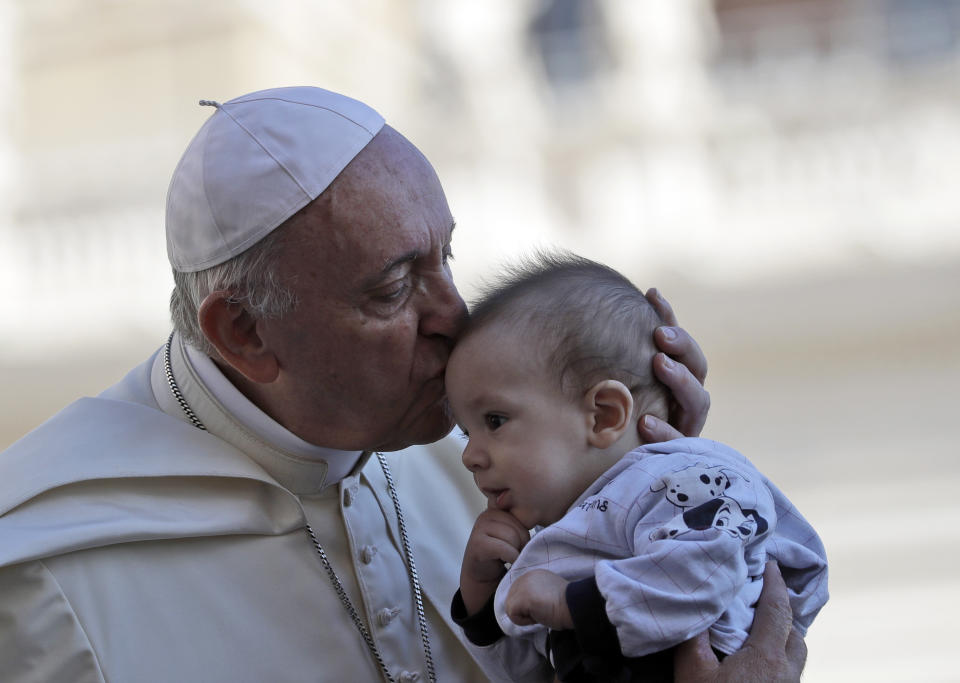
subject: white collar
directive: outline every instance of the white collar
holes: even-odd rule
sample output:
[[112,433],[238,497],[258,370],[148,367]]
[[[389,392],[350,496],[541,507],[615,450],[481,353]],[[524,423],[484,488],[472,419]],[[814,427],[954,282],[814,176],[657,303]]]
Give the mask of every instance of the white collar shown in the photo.
[[[343,451],[315,445],[305,441],[278,423],[256,406],[233,385],[208,356],[183,342],[179,335],[175,335],[171,347],[171,363],[176,381],[188,403],[211,433],[231,443],[253,459],[281,484],[296,494],[312,494],[340,481],[355,471],[360,463],[365,460],[363,451]],[[170,393],[165,381],[157,382],[159,368],[155,364],[153,381],[155,394]],[[160,406],[168,406],[172,403],[164,396]],[[183,415],[178,407],[172,412],[182,419]],[[162,353],[157,360],[162,367]]]

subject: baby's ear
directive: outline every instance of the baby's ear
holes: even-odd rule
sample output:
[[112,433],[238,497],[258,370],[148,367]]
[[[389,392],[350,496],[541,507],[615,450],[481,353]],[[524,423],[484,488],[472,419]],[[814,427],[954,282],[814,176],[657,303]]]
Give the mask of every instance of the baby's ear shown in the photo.
[[614,380],[602,380],[588,389],[583,398],[588,422],[588,443],[595,448],[604,449],[610,447],[623,436],[627,429],[637,427],[632,417],[634,402],[629,389],[621,382]]

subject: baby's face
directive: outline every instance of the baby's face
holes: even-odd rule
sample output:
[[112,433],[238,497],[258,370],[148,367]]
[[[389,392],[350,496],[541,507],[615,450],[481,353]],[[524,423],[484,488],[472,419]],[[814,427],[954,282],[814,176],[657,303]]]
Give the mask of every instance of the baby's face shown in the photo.
[[489,506],[508,511],[529,528],[556,522],[597,476],[595,460],[590,458],[587,436],[592,421],[583,404],[562,393],[557,378],[560,369],[546,368],[544,360],[536,355],[536,340],[523,340],[518,335],[494,325],[470,334],[455,347],[446,370],[446,390],[458,424],[469,438],[463,456],[464,465],[473,473],[477,486],[487,497]]

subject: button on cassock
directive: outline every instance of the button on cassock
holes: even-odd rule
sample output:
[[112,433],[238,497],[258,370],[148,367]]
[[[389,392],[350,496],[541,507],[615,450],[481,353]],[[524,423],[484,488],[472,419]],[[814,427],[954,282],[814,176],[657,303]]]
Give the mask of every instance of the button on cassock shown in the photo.
[[384,627],[390,624],[400,613],[400,609],[396,607],[391,608],[383,608],[376,613],[376,618],[379,626]]
[[356,499],[359,491],[359,487],[357,484],[353,484],[348,487],[345,487],[343,491],[343,503],[344,507],[350,507]]

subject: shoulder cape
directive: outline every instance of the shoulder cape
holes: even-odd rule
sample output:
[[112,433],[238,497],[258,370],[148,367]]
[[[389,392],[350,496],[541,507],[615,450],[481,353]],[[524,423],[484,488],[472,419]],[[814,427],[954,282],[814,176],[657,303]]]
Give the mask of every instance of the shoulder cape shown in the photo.
[[220,439],[149,406],[104,398],[86,398],[76,401],[0,454],[0,567],[75,551],[135,541],[235,534],[282,534],[304,525],[303,512],[295,496],[280,486],[250,459]]

